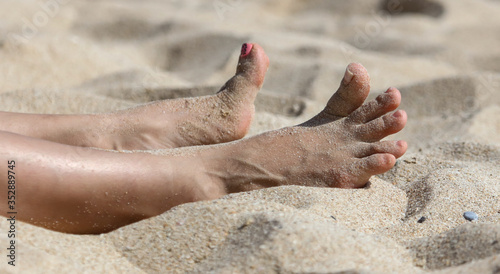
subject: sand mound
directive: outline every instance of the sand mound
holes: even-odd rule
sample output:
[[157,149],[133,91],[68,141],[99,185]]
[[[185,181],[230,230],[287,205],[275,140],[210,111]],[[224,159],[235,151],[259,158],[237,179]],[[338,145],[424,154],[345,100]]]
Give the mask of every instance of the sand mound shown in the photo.
[[410,244],[410,248],[414,253],[417,265],[424,266],[428,269],[437,269],[464,264],[476,260],[490,257],[500,252],[500,225],[496,224],[480,224],[478,225],[466,224],[442,234],[435,236],[416,240]]

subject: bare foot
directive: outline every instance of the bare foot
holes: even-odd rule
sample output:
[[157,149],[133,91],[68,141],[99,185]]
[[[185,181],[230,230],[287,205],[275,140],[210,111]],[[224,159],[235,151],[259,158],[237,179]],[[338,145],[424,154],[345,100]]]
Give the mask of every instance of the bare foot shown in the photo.
[[111,133],[103,145],[115,149],[126,149],[130,150],[141,149],[176,148],[180,147],[213,144],[228,142],[243,138],[248,131],[255,112],[254,101],[257,94],[263,84],[265,74],[269,65],[269,60],[263,49],[258,44],[243,44],[241,53],[236,73],[215,95],[202,97],[159,101],[115,113],[110,118],[108,123],[109,127],[107,131]]
[[171,100],[158,101],[113,113],[89,115],[49,115],[0,112],[0,130],[59,143],[76,146],[121,150],[140,150],[182,147],[222,143],[237,140],[245,136],[248,131],[255,112],[254,100],[263,83],[269,64],[269,60],[263,49],[258,44],[244,44],[235,75],[225,84],[217,94],[210,96]]
[[407,119],[406,113],[401,110],[393,112],[400,104],[401,96],[397,89],[391,88],[372,101],[363,104],[369,92],[369,77],[364,67],[359,64],[349,64],[346,74],[337,92],[332,96],[324,110],[315,117],[301,125],[270,132],[219,147],[215,150],[206,150],[203,155],[209,176],[219,187],[217,192],[219,196],[226,193],[244,191],[280,185],[298,185],[351,188],[363,187],[372,175],[384,173],[393,167],[397,158],[401,157],[406,152],[407,144],[403,141],[380,141],[385,137],[403,129]]

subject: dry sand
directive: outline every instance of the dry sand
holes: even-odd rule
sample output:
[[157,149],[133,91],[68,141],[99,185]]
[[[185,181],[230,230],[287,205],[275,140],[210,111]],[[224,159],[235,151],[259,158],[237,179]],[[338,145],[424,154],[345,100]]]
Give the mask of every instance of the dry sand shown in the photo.
[[[409,151],[390,172],[373,178],[367,188],[358,190],[324,189],[293,186],[229,195],[218,200],[181,205],[159,216],[98,236],[79,236],[62,234],[18,222],[18,266],[10,267],[2,254],[0,272],[52,273],[301,273],[308,272],[331,273],[500,273],[500,35],[500,0],[404,0],[398,1],[366,0],[207,1],[43,0],[2,0],[0,11],[0,110],[41,113],[94,113],[121,109],[152,100],[209,94],[233,74],[241,43],[251,41],[262,45],[272,61],[263,89],[257,100],[257,112],[250,135],[304,121],[322,107],[337,86],[348,62],[361,62],[371,74],[373,97],[391,85],[400,88],[409,120],[407,128],[393,138],[409,140]],[[5,255],[7,220],[1,219],[0,245]],[[464,211],[475,211],[479,216],[478,221],[468,222],[463,216]]]

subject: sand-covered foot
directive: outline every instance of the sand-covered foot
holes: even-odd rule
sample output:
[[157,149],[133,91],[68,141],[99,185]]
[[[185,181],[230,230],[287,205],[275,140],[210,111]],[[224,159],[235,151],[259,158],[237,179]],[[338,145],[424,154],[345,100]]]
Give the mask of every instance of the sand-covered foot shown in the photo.
[[346,69],[346,74],[338,90],[332,97],[323,111],[306,123],[297,126],[270,132],[227,145],[215,152],[219,157],[207,156],[210,176],[220,187],[222,193],[243,191],[273,186],[294,184],[299,185],[352,188],[363,187],[372,175],[384,173],[393,167],[397,158],[405,153],[408,145],[403,141],[380,141],[385,137],[402,130],[406,123],[407,117],[405,112],[401,110],[393,112],[400,104],[401,96],[397,89],[391,88],[372,101],[363,104],[369,92],[369,77],[364,67],[358,64],[352,64]]
[[[105,130],[101,130],[93,136],[99,136],[98,147],[122,150],[134,150],[171,148],[222,143],[237,140],[245,136],[249,129],[255,111],[254,100],[263,83],[266,72],[269,65],[269,60],[263,49],[257,44],[245,43],[242,48],[235,76],[226,82],[217,94],[210,96],[170,100],[158,101],[108,115]],[[89,146],[93,146],[91,140]]]

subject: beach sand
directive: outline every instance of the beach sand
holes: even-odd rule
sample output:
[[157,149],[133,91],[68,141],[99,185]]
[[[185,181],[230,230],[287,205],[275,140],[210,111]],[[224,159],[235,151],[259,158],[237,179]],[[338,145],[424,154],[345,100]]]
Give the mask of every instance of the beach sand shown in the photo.
[[[409,119],[406,129],[391,138],[408,140],[409,150],[388,173],[373,177],[365,189],[351,190],[289,186],[229,195],[217,200],[180,205],[158,216],[100,235],[68,235],[17,222],[17,258],[15,267],[8,265],[6,257],[8,223],[4,217],[0,220],[1,273],[262,273],[500,273],[500,34],[500,0],[403,0],[399,1],[363,0],[206,1],[44,0],[3,0],[0,6],[0,110],[36,113],[96,113],[117,110],[153,100],[212,94],[233,74],[241,44],[248,41],[259,43],[266,50],[271,62],[265,83],[256,103],[256,114],[249,136],[302,122],[320,110],[337,87],[349,62],[361,62],[371,75],[372,98],[392,85],[400,89]],[[478,220],[468,222],[463,215],[467,211],[477,212]]]

